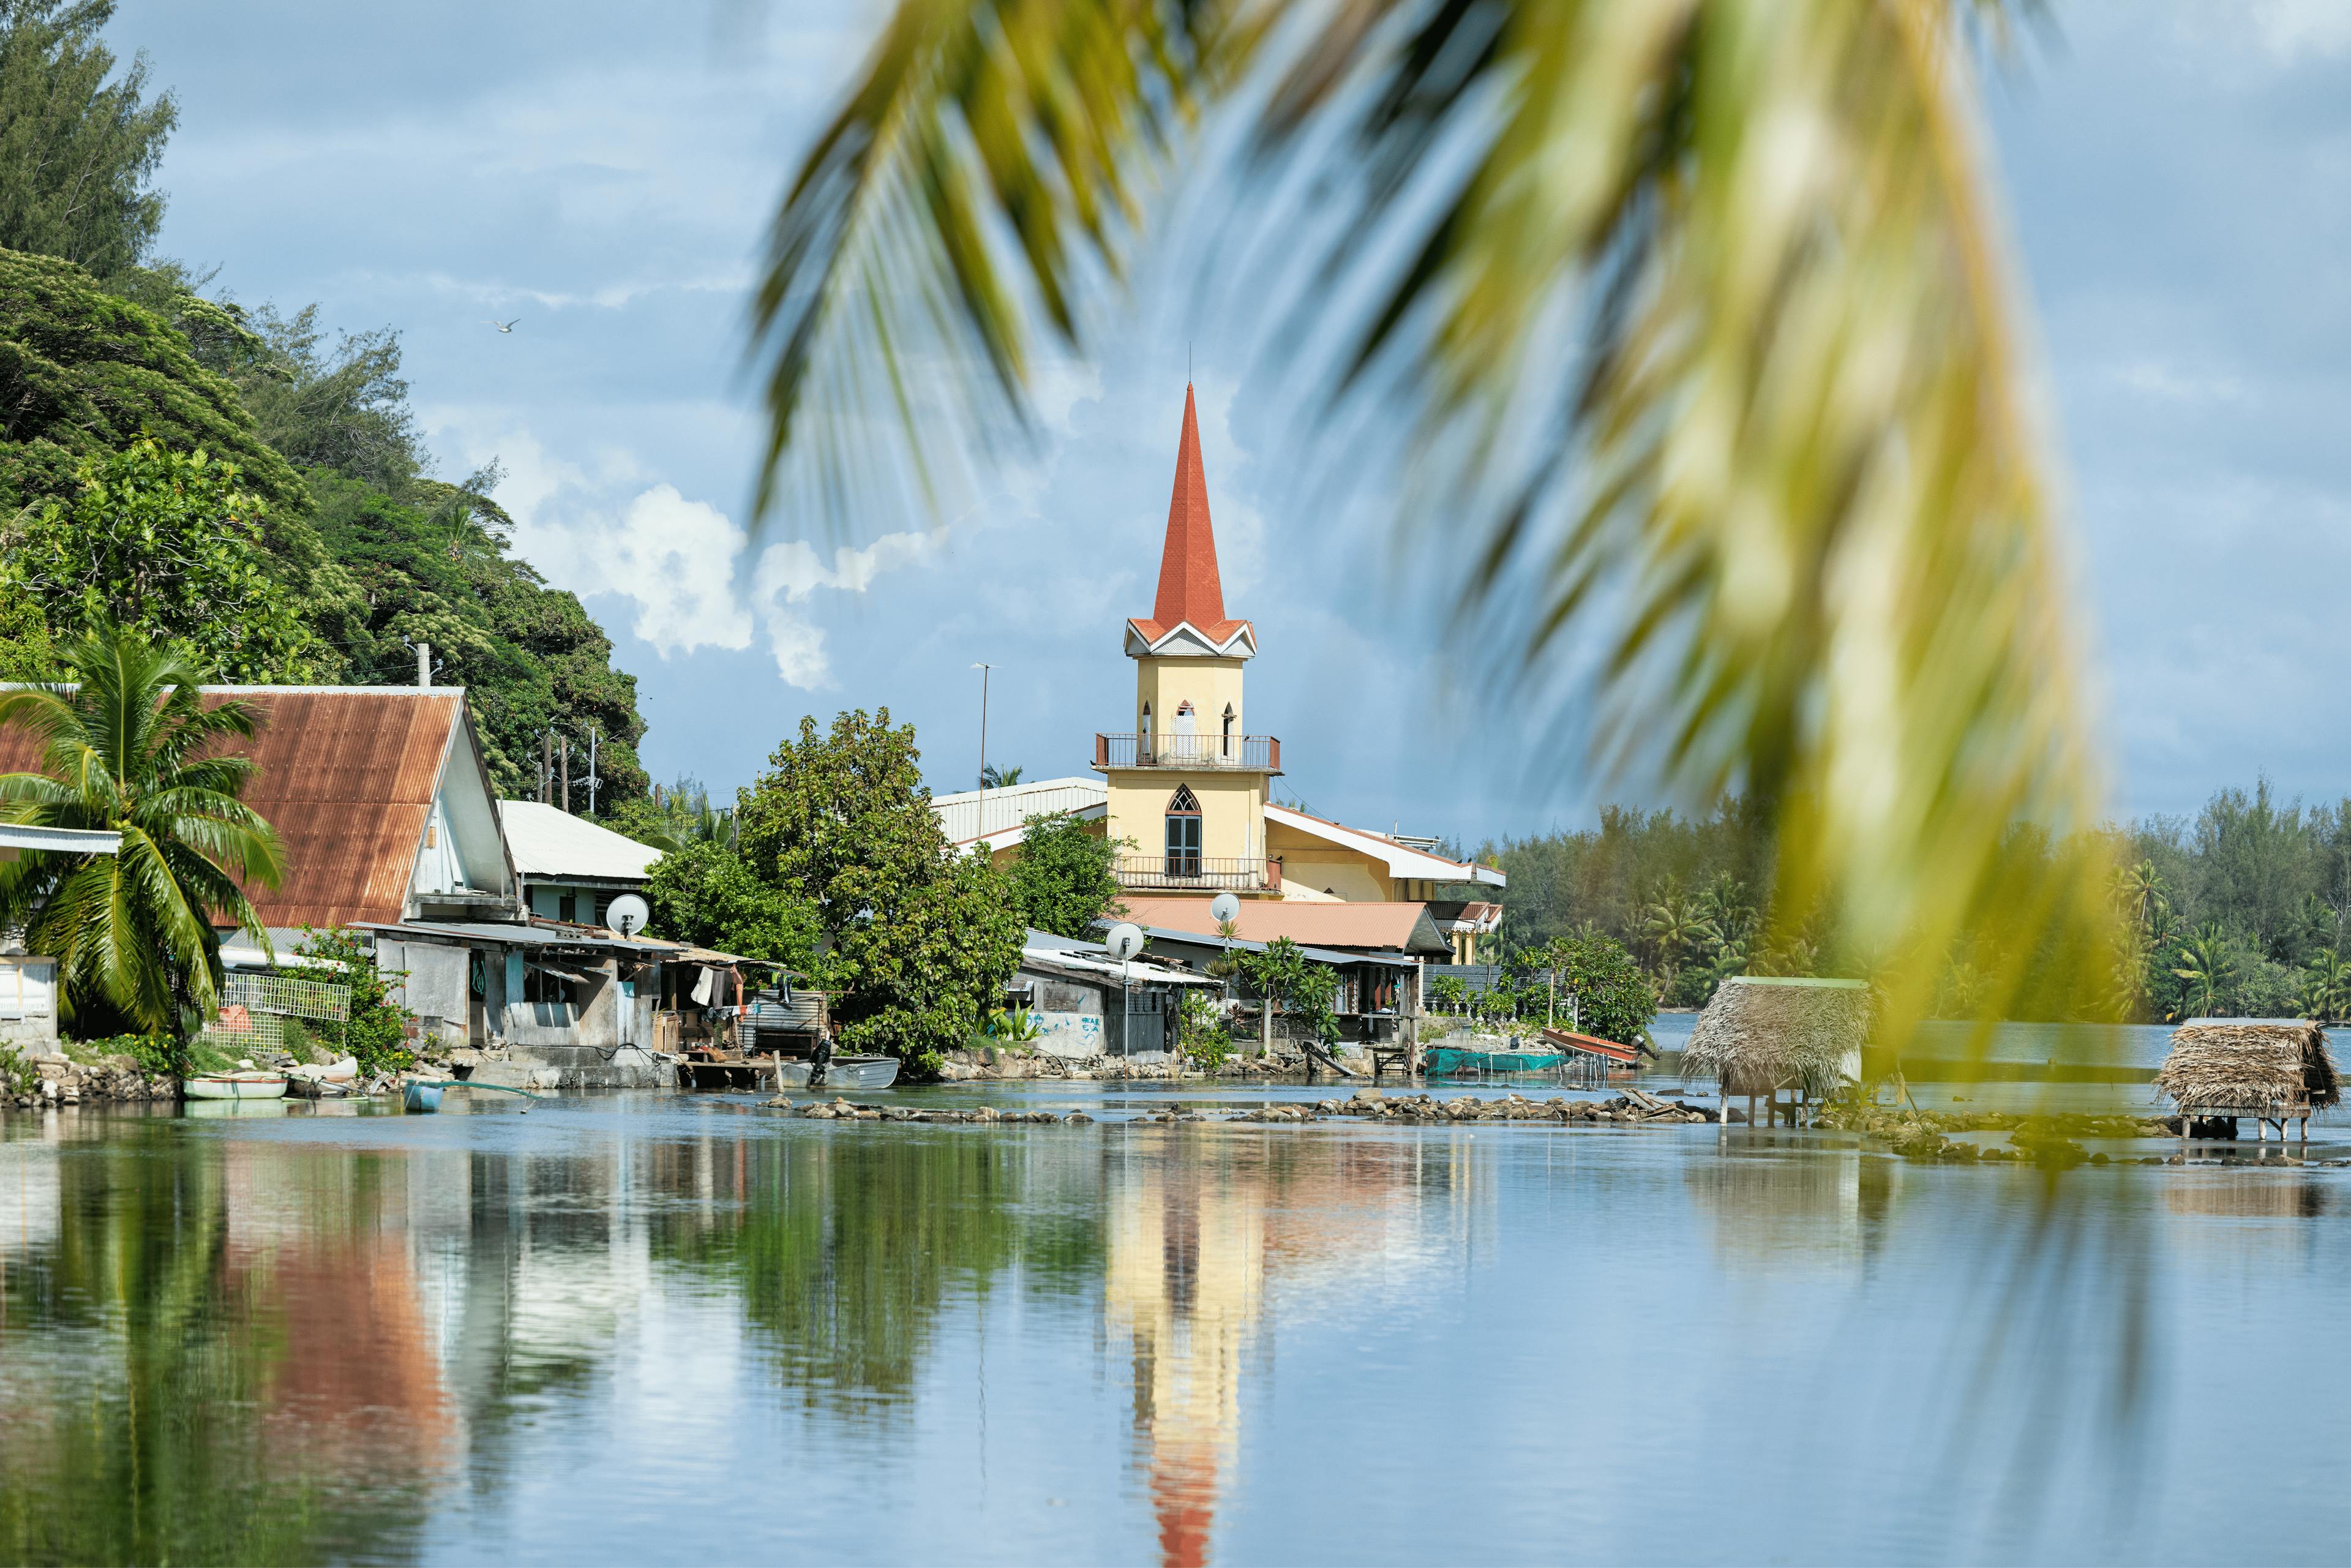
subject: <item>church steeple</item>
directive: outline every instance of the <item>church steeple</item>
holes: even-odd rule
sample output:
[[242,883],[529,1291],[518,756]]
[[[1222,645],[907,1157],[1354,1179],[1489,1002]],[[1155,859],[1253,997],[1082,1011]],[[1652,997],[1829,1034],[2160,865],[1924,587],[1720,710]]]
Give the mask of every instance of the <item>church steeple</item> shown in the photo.
[[[1187,384],[1176,471],[1153,618],[1130,621],[1129,653],[1203,653],[1247,658],[1254,653],[1254,632],[1249,622],[1226,617],[1199,440],[1194,390]],[[1182,648],[1168,645],[1179,628],[1188,626],[1194,634]]]

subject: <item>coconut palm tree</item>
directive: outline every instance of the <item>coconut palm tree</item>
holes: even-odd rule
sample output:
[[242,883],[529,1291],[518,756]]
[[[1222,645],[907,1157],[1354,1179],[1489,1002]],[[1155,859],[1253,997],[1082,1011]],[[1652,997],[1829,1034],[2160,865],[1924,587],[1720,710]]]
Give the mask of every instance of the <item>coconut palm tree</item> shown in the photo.
[[[1777,811],[1775,909],[1835,908],[1841,950],[1883,956],[1888,1026],[1922,1013],[1953,940],[1994,928],[2011,951],[2047,943],[2088,975],[2111,917],[2096,847],[2003,865],[2001,839],[2020,819],[2067,831],[2096,821],[2103,790],[2078,675],[2082,655],[2025,319],[1979,126],[1973,56],[2009,36],[2002,0],[1499,0],[1474,6],[1444,0],[902,0],[788,188],[754,307],[769,430],[758,507],[850,520],[910,496],[937,507],[957,463],[1029,430],[1041,357],[1088,351],[1101,337],[1103,296],[1144,260],[1155,237],[1152,195],[1210,148],[1239,148],[1223,242],[1196,251],[1235,267],[1227,313],[1262,308],[1269,371],[1299,364],[1324,394],[1292,401],[1330,432],[1376,432],[1378,463],[1340,440],[1327,470],[1376,490],[1454,580],[1479,647],[1565,711],[1583,697],[1570,648],[1602,652],[1597,757],[1702,800],[1735,785]],[[1237,139],[1199,133],[1223,103],[1252,118]]]
[[215,923],[238,925],[266,945],[266,933],[239,883],[276,886],[283,873],[279,843],[268,822],[237,799],[253,766],[231,748],[256,730],[256,711],[241,701],[207,706],[199,698],[200,672],[134,631],[101,626],[72,647],[67,665],[73,681],[0,691],[0,723],[27,730],[41,746],[41,771],[0,776],[0,812],[13,822],[117,831],[120,845],[114,854],[31,853],[0,866],[0,927],[24,926],[28,949],[57,957],[65,1016],[111,1012],[139,1030],[166,1031],[182,1048],[217,1003],[221,969]]
[[2182,1011],[2190,1016],[2214,1016],[2238,970],[2238,959],[2221,925],[2208,923],[2179,950],[2179,966],[2170,972],[2185,984],[2181,1000]]

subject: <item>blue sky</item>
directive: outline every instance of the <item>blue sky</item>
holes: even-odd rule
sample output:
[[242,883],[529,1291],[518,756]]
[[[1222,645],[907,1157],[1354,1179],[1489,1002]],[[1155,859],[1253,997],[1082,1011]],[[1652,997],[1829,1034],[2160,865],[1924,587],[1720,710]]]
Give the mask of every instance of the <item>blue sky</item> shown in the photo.
[[[335,326],[402,331],[413,400],[446,473],[499,455],[522,552],[555,583],[581,592],[637,676],[653,771],[739,784],[803,714],[883,705],[917,726],[935,788],[968,788],[977,746],[977,660],[993,663],[988,755],[1038,777],[1084,771],[1093,730],[1121,727],[1133,690],[1119,627],[1149,610],[1189,355],[1230,612],[1257,622],[1250,724],[1283,736],[1288,792],[1331,816],[1479,840],[1584,823],[1605,797],[1570,756],[1529,747],[1530,717],[1464,682],[1424,586],[1395,566],[1376,527],[1301,482],[1312,465],[1247,324],[1196,299],[1178,265],[1138,279],[1090,366],[1059,369],[1044,385],[1045,441],[935,519],[879,516],[846,544],[786,515],[753,541],[743,528],[757,427],[740,372],[745,288],[784,176],[859,58],[876,4],[476,5],[193,6],[125,0],[110,32],[180,95],[182,123],[163,166],[166,253],[208,267],[244,301],[319,305]],[[2038,316],[2072,480],[2082,607],[2093,625],[2121,812],[2190,811],[2216,787],[2268,773],[2286,792],[2329,799],[2351,789],[2340,603],[2351,560],[2351,5],[2311,0],[2055,5],[2059,37],[1992,87],[1991,118]]]

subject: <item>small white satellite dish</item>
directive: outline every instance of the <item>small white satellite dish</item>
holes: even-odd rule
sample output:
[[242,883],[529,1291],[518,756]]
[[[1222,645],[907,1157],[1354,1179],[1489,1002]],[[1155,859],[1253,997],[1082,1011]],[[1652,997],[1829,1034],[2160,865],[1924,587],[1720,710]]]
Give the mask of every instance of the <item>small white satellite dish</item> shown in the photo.
[[1213,918],[1220,924],[1236,920],[1240,907],[1240,902],[1234,894],[1228,892],[1220,894],[1210,902],[1209,912]]
[[608,928],[627,936],[632,936],[643,930],[649,920],[650,911],[646,902],[641,896],[632,894],[623,894],[614,898],[608,907],[605,923]]
[[1144,934],[1138,926],[1130,923],[1122,923],[1113,927],[1107,935],[1106,945],[1111,956],[1122,962],[1132,959],[1142,950],[1144,941]]

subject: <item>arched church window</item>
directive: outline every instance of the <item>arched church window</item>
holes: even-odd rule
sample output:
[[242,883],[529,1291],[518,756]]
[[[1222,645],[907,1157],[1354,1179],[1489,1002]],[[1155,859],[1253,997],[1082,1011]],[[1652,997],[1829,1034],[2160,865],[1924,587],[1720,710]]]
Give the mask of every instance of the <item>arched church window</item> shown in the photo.
[[1228,704],[1223,710],[1221,734],[1221,754],[1228,759],[1232,755],[1237,716],[1231,705]]
[[1173,735],[1177,737],[1189,737],[1196,733],[1196,712],[1192,704],[1186,700],[1180,704],[1174,719]]
[[1201,813],[1198,800],[1187,786],[1180,786],[1169,800],[1165,818],[1165,873],[1171,878],[1197,878],[1201,873]]
[[1139,760],[1148,766],[1152,752],[1152,715],[1150,704],[1146,701],[1142,706],[1140,720],[1140,731],[1137,749]]

